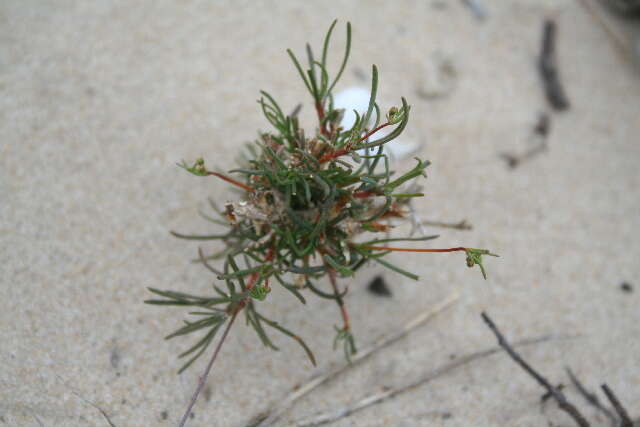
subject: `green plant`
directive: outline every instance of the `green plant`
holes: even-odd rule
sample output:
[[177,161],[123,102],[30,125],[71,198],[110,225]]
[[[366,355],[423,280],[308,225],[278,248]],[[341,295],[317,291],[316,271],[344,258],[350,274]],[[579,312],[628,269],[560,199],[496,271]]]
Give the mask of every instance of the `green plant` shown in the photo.
[[[404,174],[394,174],[383,148],[404,131],[410,116],[410,107],[402,97],[400,107],[392,107],[384,116],[376,102],[378,79],[377,67],[373,65],[370,101],[366,112],[356,112],[356,121],[348,130],[341,127],[344,111],[333,107],[332,91],[344,71],[351,49],[351,25],[347,23],[345,52],[336,76],[331,78],[326,64],[334,21],[325,37],[320,58],[316,58],[310,46],[306,48],[308,65],[306,71],[292,52],[287,51],[313,100],[319,126],[309,138],[301,128],[296,114],[286,115],[272,96],[263,90],[258,103],[274,131],[261,133],[256,143],[247,147],[246,162],[230,172],[238,179],[208,170],[202,158],[190,165],[184,162],[180,166],[198,177],[216,176],[242,190],[242,200],[226,204],[222,210],[211,203],[219,218],[204,217],[228,229],[225,233],[213,235],[187,235],[172,233],[177,237],[193,240],[219,240],[223,244],[220,252],[206,256],[200,251],[199,261],[227,286],[213,285],[213,294],[207,297],[148,288],[160,298],[145,301],[150,304],[188,307],[195,318],[170,335],[167,339],[204,330],[205,335],[179,357],[190,357],[179,372],[191,365],[205,351],[225,322],[226,327],[193,399],[192,406],[231,326],[238,315],[243,312],[247,323],[253,327],[265,346],[277,349],[266,331],[271,328],[290,337],[299,343],[313,364],[316,360],[309,346],[297,335],[259,312],[257,307],[268,298],[272,285],[277,283],[305,304],[304,289],[338,304],[342,315],[342,325],[336,328],[335,345],[341,345],[347,358],[357,351],[344,301],[345,290],[339,288],[338,277],[351,277],[368,262],[374,262],[415,280],[419,277],[391,263],[385,256],[394,251],[437,252],[465,252],[468,267],[478,265],[486,279],[482,255],[498,256],[486,250],[462,247],[443,249],[411,249],[384,246],[390,242],[430,240],[438,236],[395,238],[376,238],[374,234],[389,231],[386,220],[406,218],[406,205],[412,198],[424,195],[413,190],[401,191],[400,187],[424,175],[429,162],[418,159],[416,165]],[[318,282],[327,276],[331,290],[323,290]],[[215,269],[209,261],[224,259],[222,270]],[[382,137],[378,131],[390,126],[393,130]]]

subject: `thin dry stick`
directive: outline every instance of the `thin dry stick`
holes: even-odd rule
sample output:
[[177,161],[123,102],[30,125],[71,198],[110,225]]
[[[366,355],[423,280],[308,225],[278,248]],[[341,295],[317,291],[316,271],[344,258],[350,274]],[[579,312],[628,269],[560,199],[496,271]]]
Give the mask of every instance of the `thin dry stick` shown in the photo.
[[[360,400],[353,405],[347,406],[318,415],[305,418],[295,424],[298,427],[307,427],[320,425],[332,422],[350,415],[361,410],[423,385],[474,361],[488,357],[501,351],[501,347],[494,347],[489,349],[472,353],[444,365],[423,375],[417,379],[399,387],[387,389],[379,393],[368,396]],[[522,347],[537,344],[556,339],[566,339],[574,337],[546,335],[548,336],[522,340],[515,343],[513,347]]]
[[603,391],[613,406],[621,420],[620,427],[633,427],[633,423],[630,418],[626,410],[620,402],[616,396],[606,383],[601,386]]
[[269,416],[260,422],[256,427],[264,427],[269,426],[276,422],[282,415],[286,411],[299,399],[307,394],[322,384],[333,378],[347,369],[354,366],[368,357],[373,353],[394,343],[408,335],[414,329],[424,324],[455,303],[459,298],[459,294],[454,292],[429,310],[423,312],[404,325],[401,329],[387,336],[380,338],[371,344],[359,350],[357,354],[352,357],[350,364],[345,363],[333,368],[329,367],[328,369],[314,377],[287,396],[275,407],[268,411]]
[[114,423],[111,420],[107,413],[101,408],[94,403],[84,398],[75,392],[71,392],[76,395],[78,397],[83,400],[90,405],[100,412],[101,414],[105,419],[109,425],[111,427],[116,427]]
[[484,311],[481,315],[484,321],[494,334],[495,334],[499,344],[517,364],[536,380],[539,384],[545,388],[557,402],[560,409],[569,414],[580,427],[590,427],[589,423],[573,404],[570,403],[560,389],[550,384],[548,380],[541,375],[535,370],[513,349],[492,320]]
[[538,60],[538,68],[543,81],[546,95],[548,101],[555,110],[562,111],[567,110],[570,105],[569,101],[559,75],[555,47],[555,39],[557,27],[555,21],[548,19],[544,22],[543,32],[543,36],[540,56]]
[[219,352],[230,330],[239,311],[240,310],[235,310],[224,331],[223,335],[218,343],[212,356],[203,375],[200,377],[198,386],[195,392],[192,397],[188,407],[183,417],[180,422],[179,427],[184,427],[185,424],[195,404],[200,393],[204,387],[205,383],[213,364],[216,359]]
[[575,375],[571,369],[567,367],[566,370],[568,376],[573,385],[574,385],[580,394],[584,397],[587,402],[603,413],[606,417],[610,419],[612,427],[617,427],[619,422],[615,414],[614,414],[600,402],[596,394],[589,391],[586,388]]
[[98,410],[108,423],[110,427],[116,427],[106,412],[96,404],[81,395],[70,386],[66,382],[60,375],[56,374],[56,376],[63,384],[66,387],[77,397],[97,410]]

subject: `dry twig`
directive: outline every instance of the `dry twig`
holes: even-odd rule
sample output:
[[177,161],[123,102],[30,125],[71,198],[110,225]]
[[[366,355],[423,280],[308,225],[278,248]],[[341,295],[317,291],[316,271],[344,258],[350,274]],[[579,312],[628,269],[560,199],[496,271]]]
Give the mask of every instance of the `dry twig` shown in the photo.
[[285,398],[280,400],[278,405],[267,412],[268,416],[258,423],[256,427],[264,427],[272,425],[299,399],[307,394],[322,384],[333,378],[347,369],[351,368],[368,357],[375,352],[392,344],[403,338],[416,328],[424,324],[449,307],[457,301],[459,297],[458,293],[454,292],[435,306],[428,310],[421,313],[403,326],[401,329],[387,336],[380,338],[368,346],[359,350],[357,354],[353,356],[350,363],[345,363],[333,368],[329,368],[312,378],[306,383],[300,386],[296,387],[294,391]]
[[555,21],[548,19],[544,24],[542,44],[540,56],[538,60],[538,68],[543,81],[547,100],[554,109],[560,111],[567,110],[570,104],[560,78],[557,66],[557,61],[555,47],[556,25]]
[[633,423],[630,418],[626,410],[612,390],[608,386],[605,382],[601,387],[603,391],[613,406],[621,420],[620,427],[633,427]]
[[98,410],[108,423],[110,427],[116,427],[115,424],[111,420],[107,413],[101,408],[98,405],[84,397],[77,392],[70,386],[66,382],[62,377],[56,374],[58,378],[71,392],[73,394],[77,397],[97,410]]
[[239,312],[235,311],[229,321],[219,342],[218,343],[212,356],[208,363],[203,375],[199,378],[198,385],[191,399],[187,409],[182,418],[179,425],[180,427],[184,427],[185,424],[196,402],[199,395],[204,387],[207,378],[224,342]]
[[601,412],[608,418],[610,419],[612,427],[617,427],[619,421],[615,414],[614,414],[600,402],[596,394],[589,391],[579,380],[574,374],[571,369],[567,367],[566,370],[568,376],[573,385],[575,386],[578,391],[585,399],[589,403]]
[[[461,367],[473,362],[490,356],[499,352],[501,350],[500,346],[472,353],[459,358],[421,376],[415,380],[396,388],[388,388],[379,393],[368,396],[351,405],[329,411],[318,415],[307,417],[300,421],[295,423],[296,427],[307,427],[316,426],[332,422],[350,415],[356,412],[418,387],[447,374]],[[515,343],[513,347],[520,347],[532,345],[545,342],[554,339],[560,339],[568,337],[548,336],[522,340]]]
[[518,365],[530,375],[543,387],[548,391],[561,409],[571,416],[578,425],[582,427],[588,427],[591,425],[588,422],[575,406],[567,400],[564,394],[558,387],[554,387],[549,381],[528,364],[513,348],[504,337],[493,321],[484,311],[481,315],[484,321],[494,334],[495,334],[499,344]]

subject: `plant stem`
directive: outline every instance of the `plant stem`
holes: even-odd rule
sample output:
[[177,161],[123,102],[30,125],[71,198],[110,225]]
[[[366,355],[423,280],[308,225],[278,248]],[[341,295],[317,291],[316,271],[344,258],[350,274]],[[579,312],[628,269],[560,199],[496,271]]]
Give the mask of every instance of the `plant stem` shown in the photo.
[[350,330],[350,326],[348,313],[345,306],[342,298],[338,289],[337,283],[336,274],[335,270],[331,268],[332,269],[328,269],[328,274],[332,287],[334,291],[334,295],[336,296],[336,301],[340,309],[343,320],[343,330],[348,331]]
[[[349,147],[347,148],[343,148],[330,153],[325,154],[318,160],[321,164],[334,159],[343,155],[347,154],[352,151],[353,147]],[[392,123],[387,122],[380,125],[367,133],[357,141],[357,143],[361,142],[365,140],[378,131]]]
[[232,326],[237,315],[243,306],[242,305],[236,310],[235,310],[229,322],[226,327],[222,336],[212,356],[203,375],[200,377],[198,386],[192,397],[189,405],[178,427],[184,427],[193,407],[195,404],[199,395],[204,387],[207,378],[214,362]]
[[463,251],[467,251],[467,248],[463,247],[458,247],[443,249],[423,249],[403,248],[399,248],[379,246],[362,246],[362,249],[373,250],[393,251],[410,252],[435,252],[439,253],[448,252]]
[[[184,427],[187,419],[192,409],[196,402],[199,395],[203,388],[213,364],[226,338],[237,315],[246,305],[248,298],[243,298],[233,309],[233,313],[217,346],[211,359],[208,364],[203,376],[200,377],[198,386],[190,402],[189,406],[178,427]],[[259,273],[253,273],[249,279],[247,286],[247,290],[251,290],[259,277]]]
[[368,197],[376,195],[376,193],[372,191],[368,190],[366,191],[355,192],[351,195],[355,198],[368,198]]
[[231,178],[219,173],[210,171],[209,170],[208,175],[212,175],[222,179],[223,180],[228,182],[249,192],[255,192],[255,189],[249,186],[239,182]]
[[359,139],[358,142],[361,142],[367,139],[372,135],[383,128],[391,124],[392,123],[387,122],[385,123],[380,125],[364,135],[364,136]]
[[321,102],[322,101],[317,100],[315,104],[316,109],[318,117],[320,130],[321,134],[327,136],[330,134],[327,132],[325,124],[323,122],[325,116],[324,112],[324,108]]

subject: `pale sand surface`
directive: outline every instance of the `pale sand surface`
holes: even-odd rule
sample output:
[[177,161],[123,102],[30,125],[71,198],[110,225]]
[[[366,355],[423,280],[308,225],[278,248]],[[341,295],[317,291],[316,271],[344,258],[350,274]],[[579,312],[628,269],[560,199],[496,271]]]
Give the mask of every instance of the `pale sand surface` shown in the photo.
[[[216,180],[193,178],[175,166],[176,161],[204,156],[212,166],[230,170],[237,147],[268,127],[255,102],[260,89],[268,89],[288,110],[307,98],[284,49],[290,47],[301,54],[306,40],[317,46],[332,19],[340,18],[334,60],[339,54],[346,19],[354,25],[353,57],[341,87],[359,83],[355,69],[368,72],[371,62],[379,65],[384,108],[406,95],[414,110],[405,138],[425,144],[419,155],[432,160],[424,199],[416,203],[424,218],[455,221],[466,218],[475,225],[473,231],[432,230],[443,237],[431,245],[489,247],[502,257],[487,260],[489,280],[466,268],[461,254],[392,255],[394,260],[421,275],[420,283],[386,273],[395,295],[389,300],[368,294],[365,282],[381,270],[371,267],[351,287],[347,300],[359,342],[368,343],[458,290],[462,299],[430,324],[300,401],[279,425],[292,425],[296,419],[359,399],[386,386],[399,385],[458,356],[496,344],[478,314],[486,309],[512,340],[552,333],[581,334],[578,339],[545,343],[523,350],[523,355],[555,383],[568,381],[563,368],[570,365],[590,388],[607,381],[635,416],[640,416],[640,232],[640,143],[640,79],[577,1],[512,1],[489,2],[489,19],[479,23],[460,2],[400,1],[335,2],[153,1],[138,2],[3,1],[0,12],[0,426],[107,426],[100,412],[73,393],[101,406],[116,426],[176,426],[205,363],[201,361],[180,377],[176,355],[192,341],[162,341],[162,337],[178,326],[184,312],[143,305],[147,286],[206,292],[211,274],[190,264],[198,245],[172,238],[167,231],[216,232],[196,215],[208,195],[222,201],[231,196],[228,186]],[[541,389],[501,353],[465,367],[427,385],[337,422],[336,426],[567,426],[573,423],[551,403],[540,409]],[[263,349],[253,331],[237,323],[210,378],[210,392],[197,403],[191,426],[242,426],[315,372],[295,343],[275,336],[282,352]],[[535,66],[543,18],[557,18],[560,66],[573,109],[553,116],[549,151],[511,172],[498,156],[501,151],[523,151],[538,113],[546,108]],[[339,310],[329,302],[310,297],[306,308],[282,291],[273,292],[263,309],[307,338],[322,367],[341,360],[343,353],[330,349]],[[436,50],[452,58],[460,75],[454,92],[447,98],[428,102],[416,96],[415,89]],[[636,286],[633,294],[619,291],[623,280]],[[572,389],[567,392],[584,408]],[[303,117],[312,117],[308,103]]]

